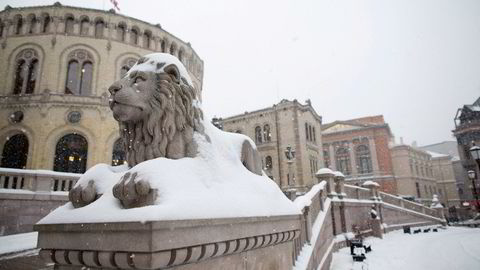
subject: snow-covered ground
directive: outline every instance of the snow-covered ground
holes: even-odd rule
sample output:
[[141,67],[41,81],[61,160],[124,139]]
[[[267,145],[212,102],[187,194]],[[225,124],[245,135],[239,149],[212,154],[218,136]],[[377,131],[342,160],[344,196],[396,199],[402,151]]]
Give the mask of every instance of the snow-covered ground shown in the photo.
[[0,237],[0,255],[17,252],[31,249],[35,249],[37,245],[37,240],[38,232],[32,232],[28,233],[17,234],[5,236]]
[[480,229],[453,227],[449,227],[445,230],[439,229],[439,232],[434,232],[414,234],[403,234],[403,231],[395,231],[384,235],[384,239],[371,238],[367,238],[366,242],[372,245],[372,252],[366,254],[367,260],[363,263],[353,263],[349,248],[344,248],[333,254],[333,259],[330,270],[348,270],[352,269],[373,270],[401,270],[399,269],[420,270],[430,269],[439,270],[450,270],[454,269],[469,270],[476,270],[480,269]]

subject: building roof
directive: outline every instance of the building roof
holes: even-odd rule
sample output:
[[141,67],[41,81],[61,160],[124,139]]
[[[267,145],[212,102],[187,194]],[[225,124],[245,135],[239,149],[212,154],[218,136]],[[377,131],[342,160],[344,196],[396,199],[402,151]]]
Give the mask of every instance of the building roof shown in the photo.
[[388,124],[384,120],[383,115],[376,115],[374,116],[370,116],[353,119],[347,120],[339,120],[329,123],[322,125],[322,134],[328,134],[358,130],[370,128],[386,127],[391,134]]
[[315,118],[321,123],[323,118],[319,115],[317,113],[311,104],[311,102],[309,99],[305,101],[305,104],[302,104],[295,99],[291,101],[287,99],[282,99],[279,103],[275,104],[272,106],[253,111],[249,112],[247,111],[242,114],[239,114],[222,118],[217,119],[224,122],[225,122],[238,119],[239,118],[245,118],[245,116],[253,116],[254,114],[261,113],[265,113],[271,111],[275,109],[289,107],[297,106],[300,110],[305,111],[310,111]]

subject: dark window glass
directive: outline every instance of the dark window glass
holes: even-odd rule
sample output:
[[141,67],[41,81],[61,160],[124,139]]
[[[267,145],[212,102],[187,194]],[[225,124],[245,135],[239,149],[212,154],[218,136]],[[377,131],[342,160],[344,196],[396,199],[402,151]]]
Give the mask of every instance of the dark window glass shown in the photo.
[[0,38],[2,38],[4,29],[4,25],[0,20]]
[[176,49],[176,48],[175,44],[171,44],[170,49],[170,53],[171,55],[175,55]]
[[88,149],[88,144],[86,140],[83,136],[76,134],[68,134],[61,138],[58,142],[56,146],[56,150],[54,160],[54,171],[77,173],[84,173],[86,169],[86,165]]
[[147,33],[144,33],[143,38],[143,46],[146,48],[150,48],[151,34],[149,32],[145,32]]
[[117,139],[114,144],[113,148],[112,157],[112,166],[114,166],[126,164],[126,154],[125,147],[124,143],[122,139]]
[[271,134],[270,127],[267,123],[266,126],[265,124],[263,129],[264,141],[266,142],[270,142],[271,140]]
[[29,28],[28,29],[28,33],[30,34],[34,33],[36,22],[36,18],[34,17],[33,16],[30,20]]
[[372,165],[369,148],[365,145],[358,145],[356,149],[356,157],[358,169],[359,174],[371,173],[372,171]]
[[164,40],[162,40],[161,45],[161,50],[162,52],[166,52],[166,44]]
[[22,59],[21,59],[17,61],[17,65],[16,68],[14,85],[13,94],[20,94],[22,91],[23,84],[27,70],[28,69],[26,61],[25,61]]
[[420,198],[421,197],[419,183],[415,183],[416,188],[417,198]]
[[256,143],[262,143],[262,131],[260,126],[257,126],[255,129],[255,137]]
[[77,79],[78,69],[78,62],[75,60],[69,61],[67,73],[67,78],[65,92],[67,94],[78,94],[78,90],[77,87],[78,83]]
[[38,70],[38,60],[34,59],[30,64],[28,71],[28,76],[26,90],[26,94],[31,94],[34,92],[36,80],[38,75],[37,76]]
[[125,41],[125,34],[126,30],[125,32],[126,27],[123,25],[119,25],[117,28],[117,40],[122,41],[122,42]]
[[74,29],[74,18],[72,17],[68,17],[65,22],[65,32],[71,34],[73,33]]
[[23,20],[20,16],[17,20],[15,30],[15,34],[17,35],[21,34],[21,32],[23,25]]
[[267,170],[271,170],[273,166],[272,158],[271,156],[267,156],[265,160],[265,166]]
[[80,84],[80,95],[86,95],[90,94],[92,78],[93,73],[92,75],[93,68],[92,63],[88,62],[85,62],[82,67],[81,73]]
[[309,138],[308,125],[309,124],[305,123],[305,128],[306,140],[309,141]]
[[183,61],[183,51],[182,49],[179,51],[178,58],[182,63]]
[[2,155],[1,163],[1,167],[10,168],[25,169],[27,161],[28,153],[29,142],[27,137],[23,134],[17,134],[9,138],[8,138],[4,145]]
[[351,171],[351,167],[349,153],[348,149],[341,147],[342,148],[338,148],[336,152],[336,162],[337,170],[338,170],[344,174],[346,175],[350,175]]
[[87,18],[85,18],[81,21],[80,28],[81,26],[80,33],[82,35],[88,35],[89,21]]
[[42,32],[45,33],[49,32],[50,23],[51,21],[50,16],[46,15],[44,18],[44,24],[43,22]]
[[104,34],[104,29],[105,25],[103,21],[99,20],[101,21],[97,21],[95,25],[95,37],[98,38],[103,38]]
[[130,32],[130,43],[136,45],[138,40],[138,33],[136,29],[132,29]]

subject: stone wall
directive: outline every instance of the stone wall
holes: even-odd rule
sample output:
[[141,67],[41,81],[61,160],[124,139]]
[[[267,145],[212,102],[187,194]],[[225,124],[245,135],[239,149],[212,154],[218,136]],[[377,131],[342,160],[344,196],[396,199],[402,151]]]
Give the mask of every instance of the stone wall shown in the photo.
[[64,204],[68,201],[68,197],[65,192],[40,193],[30,192],[26,191],[22,193],[14,193],[10,191],[9,193],[4,192],[0,192],[0,235],[6,235],[30,232],[33,232],[33,225],[56,208]]

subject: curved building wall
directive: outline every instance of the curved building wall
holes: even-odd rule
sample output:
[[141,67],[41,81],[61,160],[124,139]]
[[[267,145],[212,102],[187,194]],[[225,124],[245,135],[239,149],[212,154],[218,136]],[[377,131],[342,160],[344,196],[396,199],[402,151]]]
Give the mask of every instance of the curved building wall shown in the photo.
[[86,168],[100,162],[111,164],[113,145],[119,136],[117,123],[113,118],[108,105],[108,88],[111,83],[121,77],[122,69],[131,66],[140,56],[154,52],[167,52],[179,58],[189,72],[195,87],[201,97],[203,73],[203,62],[188,43],[184,42],[158,26],[108,11],[69,7],[56,4],[51,6],[16,8],[6,7],[0,14],[0,85],[0,154],[3,153],[5,142],[16,134],[25,134],[28,139],[28,156],[25,168],[53,170],[56,144],[64,136],[70,134],[78,134],[86,139],[88,146]]

